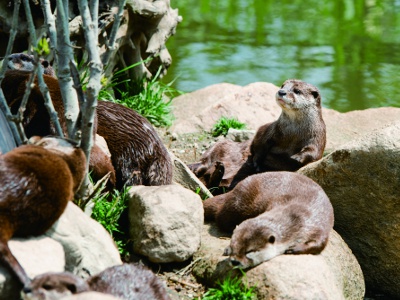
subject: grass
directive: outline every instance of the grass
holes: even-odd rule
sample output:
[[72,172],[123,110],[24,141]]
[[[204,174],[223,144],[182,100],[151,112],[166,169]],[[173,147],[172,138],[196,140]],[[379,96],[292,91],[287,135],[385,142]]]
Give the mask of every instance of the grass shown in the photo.
[[256,299],[256,295],[254,292],[254,287],[249,287],[242,283],[241,279],[237,277],[233,278],[228,276],[222,283],[218,283],[216,288],[211,288],[203,295],[202,300],[252,300]]
[[[156,75],[151,79],[144,78],[135,82],[129,79],[122,79],[124,72],[130,68],[134,67],[138,64],[133,65],[128,67],[115,73],[111,82],[105,84],[99,94],[99,99],[104,99],[118,103],[133,109],[146,118],[156,127],[167,127],[171,125],[173,120],[173,116],[171,110],[171,102],[174,97],[183,93],[172,87],[173,81],[167,84],[158,81],[161,69],[161,67]],[[118,94],[118,99],[113,95]]]
[[122,214],[127,208],[127,199],[128,188],[124,188],[122,192],[117,191],[119,190],[114,190],[112,194],[107,193],[103,193],[96,195],[93,199],[94,205],[91,217],[100,223],[109,233],[115,242],[121,255],[121,256],[125,256],[130,252],[127,250],[128,242],[129,238],[127,233],[121,230],[119,223]]
[[237,129],[244,129],[246,128],[246,124],[240,122],[235,118],[231,118],[221,117],[212,128],[211,133],[213,137],[216,137],[221,135],[226,136],[230,128]]

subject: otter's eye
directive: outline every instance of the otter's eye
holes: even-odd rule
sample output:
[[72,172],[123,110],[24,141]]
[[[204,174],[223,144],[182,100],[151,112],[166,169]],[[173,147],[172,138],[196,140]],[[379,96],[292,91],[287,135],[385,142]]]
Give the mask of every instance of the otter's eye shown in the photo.
[[272,244],[275,242],[275,238],[272,234],[268,239],[268,242]]
[[48,284],[46,284],[46,283],[42,285],[42,288],[48,291],[55,289],[54,288],[52,285]]
[[23,61],[27,61],[30,59],[26,56],[21,56],[21,60]]
[[299,89],[296,88],[293,90],[295,94],[300,94],[301,93]]

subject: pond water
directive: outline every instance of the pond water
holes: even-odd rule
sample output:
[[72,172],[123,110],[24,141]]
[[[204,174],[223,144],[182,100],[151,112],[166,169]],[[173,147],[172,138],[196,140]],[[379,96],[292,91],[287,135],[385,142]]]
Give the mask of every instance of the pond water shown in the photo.
[[324,106],[344,112],[352,110],[383,106],[400,106],[400,0],[287,0],[283,1],[265,0],[171,0],[171,7],[178,8],[183,20],[178,26],[176,34],[168,39],[167,46],[174,60],[163,82],[169,82],[176,78],[173,86],[185,92],[193,91],[215,83],[226,82],[243,85],[258,81],[271,82],[279,86],[288,78],[298,78],[316,85],[322,93]]

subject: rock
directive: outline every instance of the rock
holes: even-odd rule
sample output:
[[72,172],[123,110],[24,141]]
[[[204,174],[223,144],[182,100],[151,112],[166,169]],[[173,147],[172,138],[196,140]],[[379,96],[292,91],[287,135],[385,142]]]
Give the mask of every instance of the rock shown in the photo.
[[178,134],[206,131],[210,131],[218,119],[223,116],[228,118],[235,117],[241,122],[247,124],[247,129],[254,130],[265,123],[275,121],[280,114],[281,110],[275,101],[275,95],[279,88],[271,83],[261,82],[256,82],[243,87],[225,83],[213,85],[175,98],[172,103],[173,109],[173,113],[176,119],[170,130]]
[[81,293],[61,298],[63,300],[108,300],[116,300],[121,299],[110,295],[97,292],[83,292],[85,293]]
[[130,235],[133,241],[133,250],[134,252],[148,257],[150,261],[159,263],[180,262],[187,260],[198,250],[200,243],[201,227],[203,223],[203,208],[200,196],[189,190],[177,185],[166,185],[164,186],[134,186],[129,191],[129,205]]
[[211,193],[204,185],[190,170],[181,160],[174,155],[175,154],[170,153],[173,164],[174,169],[173,170],[173,181],[190,190],[195,192],[199,190],[201,196],[207,197],[209,198],[214,196]]
[[239,130],[231,128],[230,128],[226,137],[226,138],[236,142],[242,142],[248,140],[253,139],[256,132],[255,130]]
[[298,171],[311,178],[321,185],[331,200],[335,213],[335,228],[342,236],[357,258],[363,270],[366,283],[368,289],[375,290],[397,297],[400,295],[400,274],[399,270],[400,260],[400,218],[400,208],[399,204],[400,192],[399,183],[400,177],[400,121],[394,124],[373,132],[338,148],[320,161],[306,166]]
[[[47,237],[40,236],[27,239],[13,238],[8,243],[11,251],[23,267],[30,278],[45,272],[64,272],[65,260],[63,247],[57,242]],[[0,299],[19,299],[20,291],[21,287],[7,269],[0,265]]]
[[66,259],[66,265],[65,270],[84,277],[90,275],[98,273],[108,267],[120,264],[122,263],[119,253],[114,242],[106,230],[96,221],[87,216],[81,209],[70,201],[64,213],[51,229],[44,234],[61,243],[64,248]]
[[[256,286],[255,291],[258,299],[294,299],[298,300],[319,299],[346,299],[350,300],[363,299],[365,288],[361,269],[351,251],[336,232],[332,230],[328,245],[320,255],[282,255],[275,258],[247,271],[243,280],[250,286]],[[218,279],[221,283],[227,275],[232,274],[232,269],[226,257],[221,256],[225,247],[229,245],[229,238],[220,239],[224,235],[212,224],[205,224],[202,233],[202,246],[193,259],[200,258],[200,261],[193,268],[194,275],[201,281],[214,286]]]

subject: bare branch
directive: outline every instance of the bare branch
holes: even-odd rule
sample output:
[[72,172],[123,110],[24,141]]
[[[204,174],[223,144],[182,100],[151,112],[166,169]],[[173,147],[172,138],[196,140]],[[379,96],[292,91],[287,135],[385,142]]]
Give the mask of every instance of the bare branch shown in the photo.
[[51,10],[50,0],[41,0],[40,2],[42,9],[44,17],[45,23],[47,26],[47,28],[50,40],[50,47],[51,51],[54,55],[54,65],[58,66],[57,57],[55,54],[56,53],[57,37],[56,29],[55,20],[54,16]]

